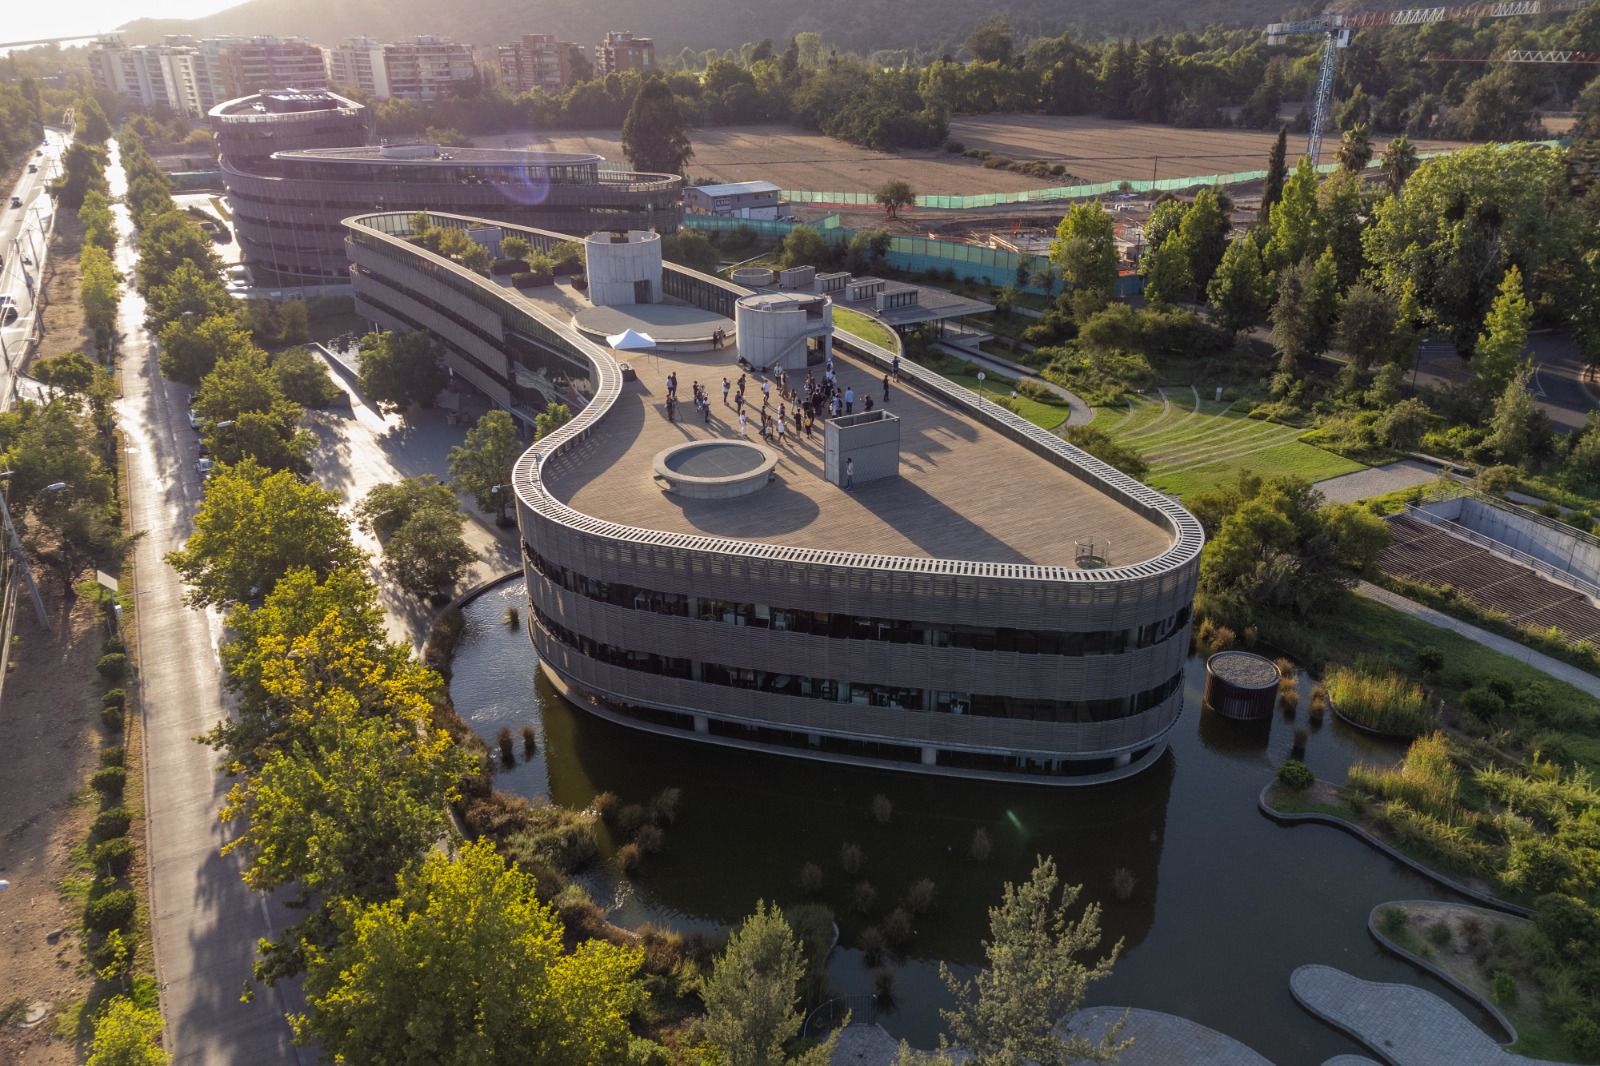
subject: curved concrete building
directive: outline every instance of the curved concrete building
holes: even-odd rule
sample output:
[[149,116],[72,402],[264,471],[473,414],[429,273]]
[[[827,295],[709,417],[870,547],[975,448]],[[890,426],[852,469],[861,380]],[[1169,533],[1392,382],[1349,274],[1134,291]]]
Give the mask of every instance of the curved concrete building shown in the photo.
[[[704,314],[705,347],[624,360],[574,328],[571,290],[518,292],[500,279],[478,275],[408,242],[409,219],[392,212],[347,219],[358,306],[382,325],[434,330],[451,348],[452,364],[514,380],[551,382],[576,416],[521,457],[513,474],[530,606],[529,631],[547,676],[583,710],[632,727],[716,744],[927,773],[1085,785],[1135,773],[1160,757],[1179,714],[1202,532],[1181,506],[975,394],[906,361],[885,405],[899,423],[900,472],[847,489],[828,481],[820,437],[793,432],[765,443],[780,459],[769,471],[707,451],[676,449],[687,440],[741,442],[737,413],[721,401],[720,380],[740,377],[736,351],[710,348],[710,333],[748,290],[667,264],[662,282],[669,301]],[[877,399],[891,354],[845,334],[834,335],[835,368],[842,383]],[[670,372],[684,398],[695,380],[710,387],[713,411],[669,421],[663,406]],[[673,476],[718,477],[718,465],[740,491],[677,493]],[[760,405],[762,378],[748,376],[746,413]],[[433,225],[476,226],[477,220],[435,215]],[[558,241],[560,234],[527,233],[535,243]]]
[[218,105],[208,116],[217,136],[223,180],[230,197],[236,232],[246,261],[297,279],[343,279],[346,271],[343,218],[370,209],[466,211],[494,221],[549,228],[580,235],[599,230],[676,230],[681,220],[682,177],[612,170],[599,155],[448,147],[431,144],[369,145],[371,116],[364,106],[330,92],[282,91],[243,98]]

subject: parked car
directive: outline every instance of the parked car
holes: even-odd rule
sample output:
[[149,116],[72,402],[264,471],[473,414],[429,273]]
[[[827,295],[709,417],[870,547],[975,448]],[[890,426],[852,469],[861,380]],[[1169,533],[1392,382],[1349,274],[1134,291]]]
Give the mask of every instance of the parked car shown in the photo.
[[207,479],[213,474],[215,467],[214,460],[204,457],[197,459],[196,466],[198,472],[203,479]]
[[14,195],[10,197],[10,206],[14,208],[19,208],[23,205],[20,196]]
[[0,295],[0,325],[11,324],[18,316],[18,311],[13,297],[6,295]]
[[195,412],[192,408],[187,411],[189,423],[192,429],[197,432],[201,430],[204,424],[204,419]]

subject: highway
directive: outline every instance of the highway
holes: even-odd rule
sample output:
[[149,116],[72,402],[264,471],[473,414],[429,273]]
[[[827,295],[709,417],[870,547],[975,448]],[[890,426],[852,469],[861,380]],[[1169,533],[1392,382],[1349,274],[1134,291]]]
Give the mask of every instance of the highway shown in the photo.
[[[43,156],[29,156],[28,163],[38,166],[35,173],[24,168],[17,181],[0,202],[0,293],[12,300],[18,313],[14,322],[0,325],[0,353],[4,358],[3,378],[0,382],[0,410],[9,408],[14,399],[16,368],[25,354],[30,336],[36,336],[37,310],[35,300],[40,283],[39,279],[54,218],[54,204],[46,189],[48,181],[59,173],[60,156],[67,143],[67,135],[61,130],[47,128]],[[10,206],[13,197],[20,200],[21,207]]]

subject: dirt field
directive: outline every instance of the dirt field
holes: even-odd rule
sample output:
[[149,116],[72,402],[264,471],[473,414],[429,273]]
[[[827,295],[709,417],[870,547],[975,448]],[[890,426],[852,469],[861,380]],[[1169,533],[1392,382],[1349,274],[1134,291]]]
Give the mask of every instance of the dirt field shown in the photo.
[[57,213],[47,264],[44,287],[47,299],[44,315],[44,336],[34,358],[47,358],[77,350],[95,359],[94,336],[86,329],[80,301],[80,280],[79,252],[82,244],[82,228],[74,211],[62,210]]
[[[1235,130],[1183,130],[1165,126],[1082,117],[1023,114],[961,117],[951,121],[951,137],[970,148],[978,147],[1019,160],[1043,159],[1064,164],[1070,173],[1090,183],[1228,173],[1263,167],[1275,134]],[[906,179],[921,194],[967,194],[1020,191],[1064,183],[1064,179],[1043,180],[1005,171],[986,169],[974,160],[942,152],[878,153],[789,125],[717,127],[690,132],[695,154],[687,173],[721,181],[768,180],[786,189],[822,191],[870,191],[890,179]],[[593,152],[621,166],[624,162],[617,130],[528,132],[481,137],[482,147],[531,147],[554,151]],[[1419,152],[1459,146],[1457,142],[1419,141]]]
[[82,900],[66,898],[59,886],[63,879],[79,873],[71,852],[84,838],[97,804],[78,797],[97,764],[102,738],[95,668],[103,635],[96,606],[80,599],[70,611],[62,602],[58,574],[38,574],[53,629],[41,632],[25,596],[18,610],[15,667],[3,685],[4,715],[0,715],[0,877],[12,883],[0,896],[0,918],[5,932],[0,952],[0,1008],[10,1014],[39,1004],[48,1011],[40,1023],[27,1029],[8,1023],[0,1031],[0,1066],[52,1066],[79,1061],[72,1044],[54,1034],[60,1012],[83,1000],[91,989],[78,940]]

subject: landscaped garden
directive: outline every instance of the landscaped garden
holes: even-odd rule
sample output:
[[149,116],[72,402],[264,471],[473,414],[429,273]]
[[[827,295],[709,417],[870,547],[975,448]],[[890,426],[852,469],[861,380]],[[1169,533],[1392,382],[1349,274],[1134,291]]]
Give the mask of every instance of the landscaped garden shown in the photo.
[[893,333],[885,324],[867,315],[835,306],[833,313],[834,323],[837,328],[893,352],[899,351],[899,346]]
[[1198,389],[1187,385],[1134,396],[1122,404],[1097,408],[1094,424],[1119,443],[1139,453],[1150,466],[1146,481],[1163,492],[1179,496],[1211,489],[1247,470],[1267,477],[1286,473],[1313,482],[1362,469],[1363,464],[1299,441],[1304,429],[1247,416],[1248,405],[1201,398]]

